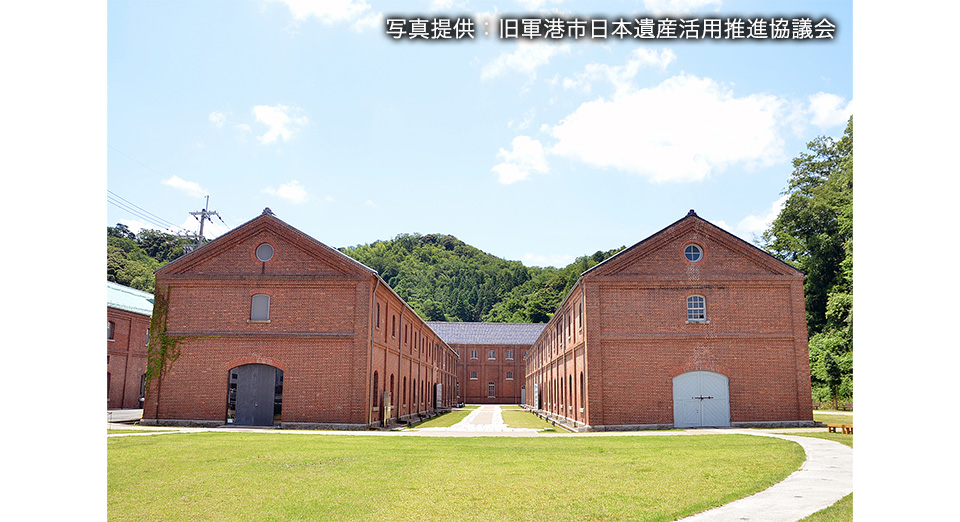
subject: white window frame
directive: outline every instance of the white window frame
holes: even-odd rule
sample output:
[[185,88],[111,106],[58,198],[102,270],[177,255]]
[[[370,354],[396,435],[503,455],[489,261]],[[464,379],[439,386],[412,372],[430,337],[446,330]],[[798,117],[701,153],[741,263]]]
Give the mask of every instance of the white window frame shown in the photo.
[[687,323],[701,323],[708,322],[706,314],[705,297],[701,295],[691,295],[686,297],[687,309]]

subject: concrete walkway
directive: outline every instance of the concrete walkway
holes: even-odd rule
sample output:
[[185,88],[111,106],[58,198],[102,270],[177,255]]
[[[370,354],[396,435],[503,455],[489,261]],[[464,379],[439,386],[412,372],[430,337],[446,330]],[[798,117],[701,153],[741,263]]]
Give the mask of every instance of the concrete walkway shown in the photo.
[[[738,434],[773,437],[795,442],[801,445],[807,457],[801,468],[776,485],[753,495],[684,519],[688,521],[762,521],[767,522],[796,521],[830,506],[853,491],[853,450],[848,446],[829,440],[755,430],[721,429],[703,429],[627,432],[544,433],[534,429],[510,428],[504,424],[500,407],[496,405],[483,405],[472,412],[460,422],[450,427],[409,429],[388,432],[374,431],[339,431],[277,430],[252,428],[150,428],[141,435],[211,431],[244,431],[264,433],[282,433],[291,435],[324,433],[342,435],[472,437],[480,436],[521,437],[694,436],[709,436],[713,434]],[[108,427],[142,429],[125,425],[108,425]],[[824,432],[823,428],[802,429],[802,431]],[[142,434],[128,433],[109,436],[136,436]]]
[[749,435],[774,437],[796,442],[803,447],[807,458],[801,468],[776,485],[753,495],[684,519],[690,521],[762,521],[766,522],[797,521],[830,506],[853,491],[853,450],[848,446],[824,439],[742,430],[718,430],[709,431],[722,434],[741,433]]
[[467,436],[489,434],[495,434],[501,436],[538,436],[539,430],[527,428],[510,428],[503,421],[500,405],[482,405],[458,423],[450,427],[416,428],[411,430],[423,435],[458,436]]

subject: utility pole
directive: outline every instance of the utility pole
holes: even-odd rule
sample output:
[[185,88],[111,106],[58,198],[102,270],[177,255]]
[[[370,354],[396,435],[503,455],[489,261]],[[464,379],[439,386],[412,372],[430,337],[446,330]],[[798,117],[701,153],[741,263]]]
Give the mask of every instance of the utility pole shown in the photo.
[[209,195],[207,195],[205,206],[201,211],[188,212],[200,221],[199,233],[195,234],[189,233],[181,235],[181,237],[196,238],[196,245],[184,245],[185,253],[188,253],[202,246],[204,242],[203,230],[204,226],[204,222],[209,220],[212,223],[210,216],[217,216],[222,222],[223,220],[216,211],[208,211],[209,203]]

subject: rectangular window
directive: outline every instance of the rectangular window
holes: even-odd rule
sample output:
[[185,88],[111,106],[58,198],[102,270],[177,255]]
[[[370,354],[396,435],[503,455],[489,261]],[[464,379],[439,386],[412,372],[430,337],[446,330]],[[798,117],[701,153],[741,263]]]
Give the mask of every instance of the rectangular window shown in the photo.
[[512,350],[506,350],[505,358],[508,360],[510,360],[514,359],[514,351]]
[[495,360],[496,358],[496,354],[495,350],[489,350],[488,353],[488,359],[491,360]]
[[687,306],[688,312],[687,321],[706,321],[705,312],[705,300],[703,296],[694,295],[687,298]]
[[265,294],[257,294],[252,296],[251,301],[251,310],[250,321],[269,321],[270,315],[269,316],[270,306],[270,296]]
[[470,379],[472,380],[476,380],[477,378],[477,371],[471,371],[470,374]]
[[109,340],[113,340],[114,338],[115,323],[111,321],[108,321],[108,326],[107,339]]
[[377,303],[376,306],[376,328],[380,330],[380,308],[381,308],[379,303]]
[[478,359],[478,351],[476,350],[471,350],[471,359]]
[[513,380],[513,372],[508,371],[507,373],[506,371],[506,380]]
[[149,346],[150,337],[150,333],[149,328],[146,332],[146,336],[145,345],[148,346]]

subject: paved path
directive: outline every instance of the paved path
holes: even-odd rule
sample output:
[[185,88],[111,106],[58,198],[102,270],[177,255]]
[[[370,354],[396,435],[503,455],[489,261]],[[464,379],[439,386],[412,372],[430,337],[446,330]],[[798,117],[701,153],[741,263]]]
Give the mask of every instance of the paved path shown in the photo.
[[504,424],[500,407],[496,405],[483,405],[474,410],[458,423],[449,427],[424,428],[414,429],[420,435],[447,436],[464,436],[494,434],[501,436],[538,436],[538,430],[527,428],[511,428]]
[[[472,437],[477,436],[545,437],[663,436],[708,436],[712,434],[740,434],[775,437],[796,442],[804,448],[806,459],[801,468],[776,485],[753,495],[684,519],[688,521],[762,521],[767,522],[796,521],[828,507],[853,491],[853,450],[848,446],[828,440],[755,430],[713,429],[625,432],[543,433],[533,429],[509,428],[504,424],[499,405],[483,405],[469,414],[466,418],[451,427],[408,429],[388,432],[372,431],[330,431],[286,430],[280,431],[251,428],[150,428],[141,435],[207,431],[246,431],[263,433],[306,434],[322,433],[348,435]],[[114,425],[118,428],[143,429],[124,425]],[[141,434],[131,433],[117,436],[136,436]],[[823,432],[822,428],[808,430]]]
[[757,436],[769,436],[792,441],[802,445],[807,457],[801,468],[776,485],[753,495],[684,519],[690,521],[762,521],[767,522],[796,521],[828,507],[847,495],[853,492],[853,450],[848,446],[825,439],[750,431],[730,430],[708,430],[717,433],[741,433]]

